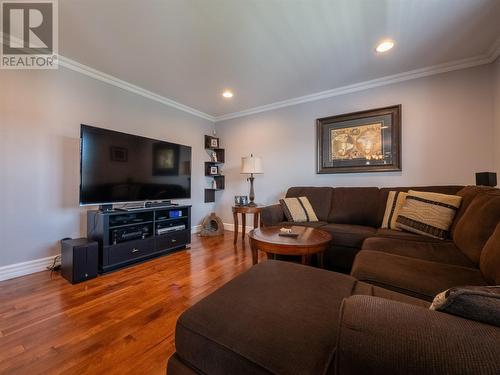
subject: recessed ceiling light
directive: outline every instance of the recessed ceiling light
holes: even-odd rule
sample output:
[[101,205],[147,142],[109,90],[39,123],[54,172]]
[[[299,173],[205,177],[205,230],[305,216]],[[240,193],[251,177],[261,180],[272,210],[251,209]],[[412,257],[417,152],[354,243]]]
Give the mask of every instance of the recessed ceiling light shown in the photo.
[[383,41],[377,45],[376,50],[377,52],[382,53],[386,52],[390,50],[394,47],[395,44],[394,41],[390,40],[387,40]]
[[228,98],[228,99],[233,97],[233,93],[231,91],[227,90],[223,92],[222,95],[224,98]]

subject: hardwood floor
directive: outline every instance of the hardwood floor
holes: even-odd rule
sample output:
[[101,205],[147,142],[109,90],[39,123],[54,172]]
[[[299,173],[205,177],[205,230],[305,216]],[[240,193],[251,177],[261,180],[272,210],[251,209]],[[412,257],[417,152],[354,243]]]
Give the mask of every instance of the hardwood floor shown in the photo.
[[250,267],[252,260],[249,243],[242,245],[240,238],[234,247],[232,232],[225,232],[224,237],[202,238],[193,235],[191,248],[90,280],[81,284],[71,285],[57,274],[51,275],[48,271],[0,282],[0,374],[164,374],[168,357],[174,352],[174,335],[176,319],[185,309]]

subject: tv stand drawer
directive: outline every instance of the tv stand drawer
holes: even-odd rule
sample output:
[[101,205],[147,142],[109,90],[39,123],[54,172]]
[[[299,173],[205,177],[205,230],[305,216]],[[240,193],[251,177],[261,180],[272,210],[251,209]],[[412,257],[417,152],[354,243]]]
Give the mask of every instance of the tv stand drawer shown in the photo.
[[124,262],[145,256],[150,254],[154,252],[154,240],[152,237],[147,239],[142,239],[134,241],[126,242],[111,246],[108,248],[109,254],[109,265],[111,265]]
[[166,250],[166,249],[179,247],[184,246],[190,242],[190,230],[182,230],[180,231],[172,232],[164,235],[156,236],[155,243],[155,247],[156,251]]

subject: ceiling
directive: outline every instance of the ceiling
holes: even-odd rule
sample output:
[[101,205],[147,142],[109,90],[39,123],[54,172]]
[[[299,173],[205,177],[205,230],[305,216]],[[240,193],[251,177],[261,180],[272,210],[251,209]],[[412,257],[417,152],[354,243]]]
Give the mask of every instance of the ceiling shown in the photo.
[[[500,0],[224,0],[61,0],[59,4],[59,39],[61,55],[167,98],[191,107],[215,117],[347,85],[443,63],[486,54],[500,35]],[[374,47],[383,37],[396,40],[396,47],[385,55],[374,53]],[[224,89],[232,89],[235,95],[230,101],[220,95]]]

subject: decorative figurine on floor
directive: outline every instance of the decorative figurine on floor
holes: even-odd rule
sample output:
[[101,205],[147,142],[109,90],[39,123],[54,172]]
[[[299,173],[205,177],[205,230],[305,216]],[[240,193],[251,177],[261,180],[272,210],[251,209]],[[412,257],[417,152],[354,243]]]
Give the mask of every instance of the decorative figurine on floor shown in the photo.
[[224,230],[224,226],[222,220],[214,213],[212,213],[206,217],[201,224],[202,228],[199,235],[203,237],[209,237],[214,236],[223,235]]

